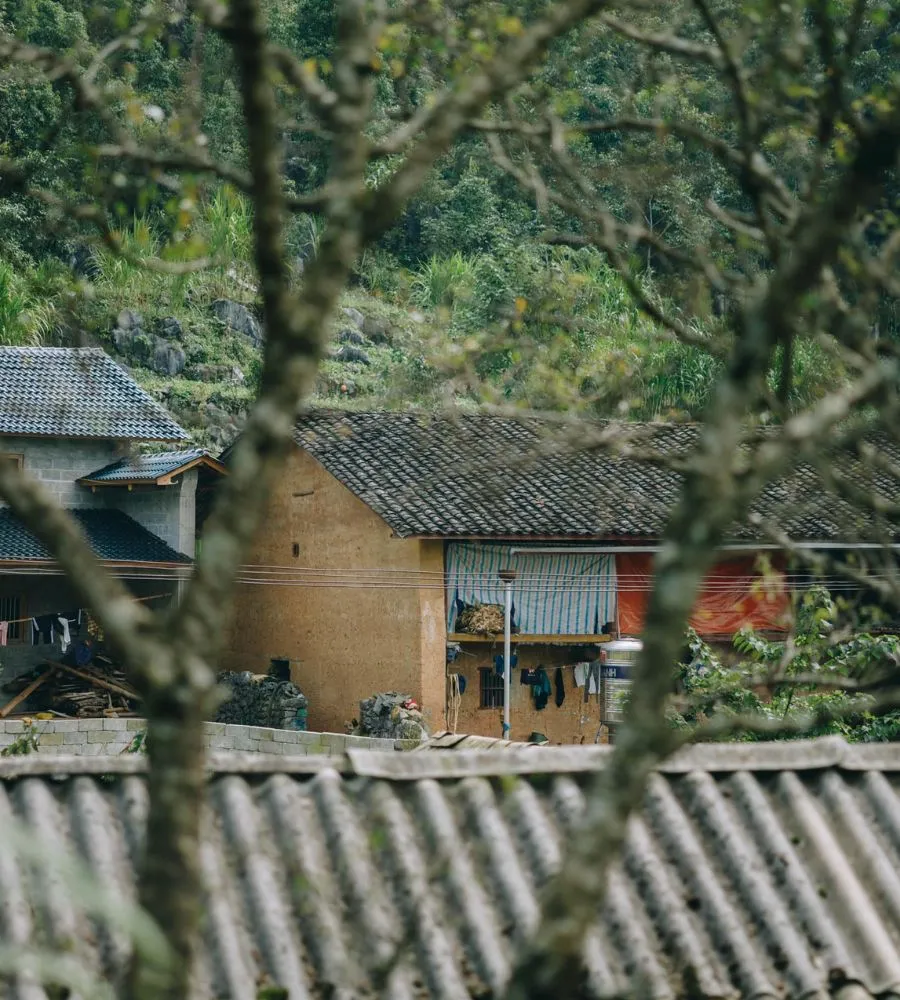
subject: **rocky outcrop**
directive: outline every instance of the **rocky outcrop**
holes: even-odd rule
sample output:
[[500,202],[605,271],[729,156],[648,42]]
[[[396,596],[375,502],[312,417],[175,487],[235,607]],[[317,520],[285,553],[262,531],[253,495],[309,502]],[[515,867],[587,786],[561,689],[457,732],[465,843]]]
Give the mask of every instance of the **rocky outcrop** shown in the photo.
[[361,330],[365,321],[365,316],[357,309],[350,307],[344,307],[340,310],[342,314],[356,329]]
[[429,734],[424,718],[415,700],[407,694],[395,692],[382,692],[360,702],[360,717],[354,732],[358,735],[404,740],[420,741],[426,739]]
[[362,332],[371,343],[378,345],[391,345],[393,342],[393,331],[390,323],[386,320],[374,317],[366,316],[363,321],[361,328]]
[[349,362],[360,363],[367,366],[371,364],[371,360],[368,354],[360,348],[345,344],[333,356],[333,360],[341,362]]
[[[119,313],[112,335],[116,350],[131,363],[140,365],[163,375],[173,377],[183,372],[186,362],[186,354],[182,347],[172,339],[158,335],[146,328],[141,314],[128,308]],[[180,338],[183,334],[180,323],[171,316],[161,321],[158,328],[176,334]]]
[[187,369],[185,373],[187,377],[206,383],[219,383],[243,385],[245,381],[245,376],[242,370],[236,365],[218,364],[194,364]]
[[262,329],[259,322],[250,310],[242,304],[229,299],[218,299],[213,302],[210,307],[212,314],[229,329],[246,337],[257,347],[262,343]]

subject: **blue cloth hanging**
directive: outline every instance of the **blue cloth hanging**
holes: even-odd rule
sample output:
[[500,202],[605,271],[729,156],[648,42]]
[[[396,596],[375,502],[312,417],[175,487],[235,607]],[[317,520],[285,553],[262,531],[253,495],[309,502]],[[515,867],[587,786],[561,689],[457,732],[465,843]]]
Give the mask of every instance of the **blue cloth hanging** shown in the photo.
[[[494,658],[495,671],[498,676],[504,676],[504,654],[499,654]],[[517,653],[511,653],[510,660],[511,669],[517,666]]]

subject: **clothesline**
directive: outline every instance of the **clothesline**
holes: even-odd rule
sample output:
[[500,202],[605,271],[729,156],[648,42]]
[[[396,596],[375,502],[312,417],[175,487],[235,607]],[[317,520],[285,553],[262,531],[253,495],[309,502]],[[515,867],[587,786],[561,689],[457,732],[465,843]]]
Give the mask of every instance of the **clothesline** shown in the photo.
[[[147,596],[146,597],[134,598],[135,603],[137,603],[154,600],[166,597],[172,597],[171,593],[159,594]],[[34,616],[30,615],[24,618],[7,620],[7,625],[17,624],[21,623],[30,622]]]

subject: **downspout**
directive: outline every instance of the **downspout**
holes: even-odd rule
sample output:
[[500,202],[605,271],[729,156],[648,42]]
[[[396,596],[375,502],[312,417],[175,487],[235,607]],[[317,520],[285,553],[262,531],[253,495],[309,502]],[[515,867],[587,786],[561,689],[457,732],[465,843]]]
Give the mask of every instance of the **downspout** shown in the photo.
[[505,569],[498,572],[504,586],[504,667],[502,740],[510,741],[510,706],[511,650],[512,598],[512,584],[516,577],[516,570]]

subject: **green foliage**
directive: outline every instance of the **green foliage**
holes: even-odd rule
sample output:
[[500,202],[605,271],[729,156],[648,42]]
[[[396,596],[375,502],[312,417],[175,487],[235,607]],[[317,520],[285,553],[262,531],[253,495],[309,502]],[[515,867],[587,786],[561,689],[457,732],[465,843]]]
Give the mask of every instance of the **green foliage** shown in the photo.
[[[684,345],[636,308],[626,285],[597,251],[548,245],[545,228],[580,238],[582,226],[557,205],[539,205],[498,167],[480,134],[465,134],[442,158],[394,228],[359,258],[354,278],[374,299],[425,319],[401,348],[378,348],[371,372],[330,370],[319,386],[332,402],[351,379],[357,399],[431,403],[449,382],[458,401],[483,399],[636,418],[693,416],[704,408],[719,365],[702,347]],[[25,65],[0,69],[0,155],[24,164],[34,182],[74,202],[103,205],[115,219],[127,260],[96,248],[84,286],[42,280],[48,261],[62,267],[85,249],[86,226],[48,222],[47,208],[16,189],[0,197],[0,338],[5,343],[65,342],[69,330],[103,342],[119,309],[134,308],[154,317],[174,315],[190,328],[188,350],[196,364],[236,363],[252,376],[259,364],[226,338],[215,344],[206,306],[218,296],[253,304],[252,215],[246,198],[226,186],[190,178],[178,194],[159,177],[122,179],[114,164],[87,159],[85,140],[108,140],[99,122],[83,123],[64,84],[48,82]],[[487,112],[544,123],[539,108],[548,103],[564,124],[618,115],[646,115],[681,122],[713,137],[732,140],[735,126],[730,90],[707,66],[692,70],[664,53],[651,54],[596,23],[553,43],[546,63],[508,107]],[[608,132],[562,136],[570,161],[596,179],[593,195],[622,220],[633,219],[687,255],[704,248],[725,270],[754,275],[764,265],[750,250],[725,250],[707,202],[738,212],[745,208],[728,170],[707,148],[674,135]],[[118,97],[113,110],[137,135],[161,141],[179,134],[197,72],[202,92],[200,127],[211,155],[246,168],[237,75],[230,48],[214,31],[198,36],[194,21],[173,8],[170,19],[146,31],[136,46],[106,60]],[[381,40],[373,139],[386,132],[409,107],[426,107],[437,81],[458,77],[498,52],[538,8],[531,2],[511,10],[481,4],[450,11],[434,39],[397,20]],[[731,32],[755,25],[765,41],[749,45],[748,71],[761,118],[774,122],[765,137],[766,155],[799,186],[809,165],[809,102],[824,84],[824,72],[802,81],[791,67],[820,59],[809,25],[797,17],[802,5],[749,2],[719,11]],[[62,0],[7,0],[0,19],[21,38],[87,60],[139,15],[136,7]],[[727,337],[727,319],[713,314],[706,289],[692,287],[683,270],[645,244],[626,247],[633,282],[702,340]],[[334,0],[268,0],[267,13],[273,37],[330,82],[337,18]],[[874,3],[844,82],[859,112],[876,108],[896,62],[887,7]],[[846,380],[840,358],[818,339],[794,344],[789,403],[797,408]],[[330,140],[285,116],[283,139],[289,189],[306,192],[325,180]],[[637,24],[650,32],[668,30],[674,17],[684,38],[706,38],[693,6],[676,4],[635,14]],[[297,216],[286,237],[297,279],[321,241],[321,221],[316,216]],[[205,273],[170,277],[141,267],[156,260],[187,260],[208,253],[215,264]],[[900,337],[900,309],[887,294],[877,307],[880,336]],[[396,168],[396,156],[373,160],[366,182],[376,193]],[[872,220],[873,239],[897,208],[896,191]],[[531,162],[531,153],[509,141],[516,163]],[[828,9],[841,27],[849,16],[842,4]],[[780,386],[780,360],[775,360],[769,388]],[[784,107],[794,108],[795,117],[782,128]],[[196,386],[186,394],[208,401]]]
[[[748,740],[838,734],[853,742],[900,740],[900,711],[875,712],[877,686],[900,661],[900,636],[862,632],[843,634],[841,605],[823,587],[815,586],[801,596],[797,605],[791,642],[770,640],[746,628],[734,637],[733,647],[738,656],[728,660],[705,643],[692,629],[687,633],[688,654],[675,672],[682,703],[679,709],[670,711],[670,723],[678,728],[692,729],[714,718],[736,719],[734,738]],[[863,685],[869,693],[859,694],[839,688],[842,683]],[[763,727],[740,727],[740,718],[768,724]],[[747,683],[755,677],[756,687]]]
[[30,720],[25,720],[23,727],[23,733],[19,736],[9,745],[0,750],[0,756],[6,757],[27,755],[39,751],[40,734],[35,724]]
[[0,260],[0,344],[7,346],[38,346],[52,332],[56,311],[54,303],[40,296],[33,283],[19,276],[12,266]]

